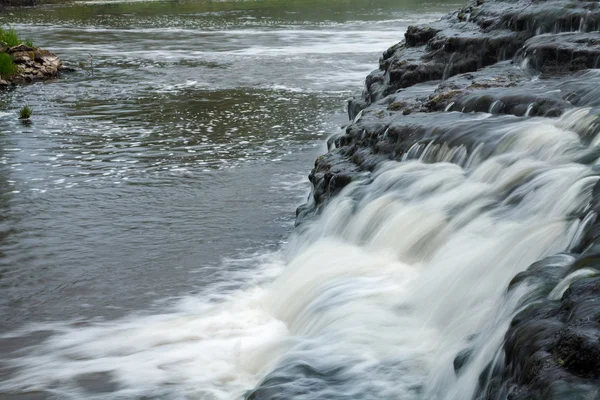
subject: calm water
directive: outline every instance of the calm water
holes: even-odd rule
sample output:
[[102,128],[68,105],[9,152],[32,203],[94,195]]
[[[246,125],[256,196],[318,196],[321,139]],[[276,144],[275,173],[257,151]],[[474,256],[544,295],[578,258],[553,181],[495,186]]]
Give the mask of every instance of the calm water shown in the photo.
[[[196,370],[156,349],[156,342],[168,341],[183,323],[164,322],[174,330],[152,326],[173,315],[186,321],[241,288],[272,279],[278,269],[264,267],[281,261],[278,250],[292,229],[295,207],[302,203],[309,189],[306,177],[316,156],[324,150],[323,141],[345,123],[345,101],[361,89],[365,75],[376,67],[380,52],[400,40],[408,24],[434,19],[459,5],[461,1],[264,1],[128,2],[93,1],[1,13],[0,25],[13,25],[23,36],[59,54],[68,65],[83,67],[53,82],[39,83],[0,93],[0,334],[0,359],[5,361],[0,377],[13,383],[0,387],[0,398],[92,398],[137,398],[144,395],[178,398],[234,398],[257,383],[260,373],[212,377],[221,367],[205,354],[219,347],[215,344],[197,351]],[[29,352],[30,346],[51,343],[59,332],[73,332],[80,339],[116,319],[112,329],[149,329],[137,333],[139,362],[116,361],[124,370],[116,372],[104,364],[116,364],[97,349],[83,357],[102,366],[88,370],[81,365],[70,365],[61,349],[44,348],[41,353]],[[155,368],[165,362],[183,370],[170,380],[152,379]],[[33,124],[24,127],[17,119],[17,110],[26,103],[34,109]],[[214,329],[216,342],[226,335],[204,319],[194,332]],[[232,311],[233,320],[251,318],[250,313]],[[30,354],[37,367],[28,364],[22,354]],[[231,386],[214,383],[223,379],[235,381]],[[93,57],[94,76],[90,76],[89,56]],[[114,339],[98,345],[109,349]]]

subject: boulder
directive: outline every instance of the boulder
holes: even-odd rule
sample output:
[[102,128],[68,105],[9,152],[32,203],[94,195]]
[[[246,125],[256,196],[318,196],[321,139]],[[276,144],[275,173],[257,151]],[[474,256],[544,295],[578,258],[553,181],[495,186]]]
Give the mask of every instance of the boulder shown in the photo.
[[[11,56],[14,62],[18,67],[18,71],[16,75],[12,76],[9,83],[30,83],[36,81],[41,81],[51,79],[57,77],[61,71],[66,70],[59,57],[47,50],[30,47],[24,44],[19,45],[2,50]],[[8,85],[0,85],[0,87],[7,87]]]

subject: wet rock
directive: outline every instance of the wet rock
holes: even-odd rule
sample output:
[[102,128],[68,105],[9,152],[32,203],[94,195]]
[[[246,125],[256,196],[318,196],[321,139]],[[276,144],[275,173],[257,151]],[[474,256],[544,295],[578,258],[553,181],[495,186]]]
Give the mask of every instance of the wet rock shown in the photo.
[[[382,54],[379,69],[368,75],[363,96],[349,101],[348,113],[351,120],[356,120],[348,128],[345,136],[338,139],[333,154],[320,159],[327,162],[316,165],[314,182],[328,181],[328,165],[344,165],[349,173],[372,170],[383,159],[400,159],[421,139],[424,146],[431,142],[424,130],[440,132],[447,129],[437,123],[446,123],[432,115],[445,112],[502,114],[520,117],[557,117],[573,107],[600,107],[600,73],[582,72],[575,74],[576,70],[594,68],[598,62],[598,43],[600,35],[590,31],[597,27],[600,20],[600,7],[597,2],[556,0],[539,2],[490,0],[486,2],[474,2],[437,22],[427,25],[410,27],[405,34],[405,40],[391,47]],[[324,202],[331,196],[326,185],[319,184],[313,197]],[[580,132],[584,141],[596,134],[592,132]],[[532,73],[544,72],[539,82],[532,79]],[[461,125],[467,132],[474,129],[461,121]],[[337,168],[330,176],[343,173],[343,169]],[[468,154],[473,147],[466,144],[465,150]],[[444,136],[433,141],[441,145]],[[333,155],[341,159],[331,163]],[[526,59],[529,67],[521,68]],[[398,134],[398,143],[391,141]],[[366,114],[356,119],[364,109]],[[413,149],[412,157],[420,151]],[[318,201],[313,207],[321,208]],[[569,32],[577,28],[582,32]]]
[[528,269],[516,275],[511,281],[508,288],[509,292],[513,290],[521,285],[526,284],[531,288],[527,295],[521,299],[521,304],[524,305],[543,300],[548,297],[564,276],[564,271],[575,262],[576,258],[571,254],[559,254],[550,256],[532,264]]
[[6,52],[14,56],[15,53],[28,52],[33,51],[36,49],[35,48],[28,46],[24,44],[19,44],[19,45],[8,48]]
[[33,61],[34,59],[34,55],[33,51],[29,52],[30,51],[23,51],[21,52],[8,53],[11,54],[14,62],[20,64],[25,64]]
[[478,112],[494,114],[508,114],[518,116],[536,116],[553,117],[560,116],[567,109],[571,108],[572,104],[554,95],[548,95],[534,91],[520,90],[509,88],[490,88],[471,91],[448,92],[434,98],[428,105],[430,111],[447,111]]
[[516,57],[516,62],[524,63],[529,67],[546,74],[555,74],[591,68],[596,68],[600,67],[600,34],[596,33],[564,33],[559,35],[549,34],[536,36],[527,41]]
[[[482,389],[482,398],[489,399],[505,398],[506,393],[514,400],[538,398],[551,399],[597,399],[600,394],[600,311],[598,307],[600,296],[600,268],[598,275],[583,277],[575,280],[558,300],[554,300],[551,296],[533,303],[514,318],[507,333],[504,348],[506,359],[497,369],[496,377],[486,381]],[[493,382],[504,382],[500,386]]]
[[[566,63],[570,71],[594,67],[596,49],[589,48],[599,36],[595,32],[600,26],[600,8],[596,1],[548,1],[540,2],[495,0],[484,2],[472,2],[469,6],[457,11],[433,24],[409,27],[405,35],[405,40],[393,46],[384,52],[380,60],[380,69],[370,74],[366,81],[366,89],[362,97],[367,106],[398,90],[418,83],[448,78],[458,74],[475,71],[503,60],[511,60],[518,51],[531,53],[540,48],[541,65],[550,58],[546,55],[560,53],[559,64],[562,69]],[[562,58],[566,53],[575,55],[567,64]],[[545,39],[530,39],[543,34],[551,34]],[[557,35],[559,32],[580,32],[567,35]],[[526,42],[529,50],[523,49]]]
[[507,8],[503,1],[488,2],[489,11],[481,16],[474,18],[479,25],[489,30],[498,29],[508,29],[518,32],[522,32],[529,36],[551,33],[572,32],[576,31],[585,32],[598,31],[600,26],[600,6],[595,0],[572,1],[562,1],[546,0],[533,2],[520,2]]
[[597,379],[600,375],[600,336],[598,332],[599,325],[590,323],[587,329],[580,327],[568,327],[564,329],[559,333],[559,337],[554,350],[555,354],[558,358],[558,363],[574,375],[584,378],[590,378]]
[[472,349],[466,349],[462,351],[454,358],[453,364],[454,370],[456,374],[459,374],[463,367],[467,364],[470,359],[472,355]]
[[9,83],[28,83],[36,81],[41,81],[51,79],[57,77],[60,72],[65,70],[63,65],[59,57],[49,51],[38,48],[30,47],[24,44],[21,44],[10,48],[4,49],[4,52],[10,55],[17,66],[17,74],[8,79]]
[[406,45],[412,47],[425,45],[428,41],[434,37],[439,31],[431,26],[426,25],[424,26],[409,26],[405,35],[405,41]]

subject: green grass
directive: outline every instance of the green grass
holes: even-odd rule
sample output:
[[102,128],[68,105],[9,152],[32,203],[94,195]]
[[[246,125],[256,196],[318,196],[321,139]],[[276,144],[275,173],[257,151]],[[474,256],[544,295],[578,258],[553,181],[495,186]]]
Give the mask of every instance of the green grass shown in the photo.
[[15,30],[11,28],[7,29],[0,28],[0,42],[3,43],[9,47],[17,46],[18,45],[22,43],[22,41],[18,36]]
[[12,57],[6,53],[0,53],[0,77],[7,79],[11,78],[13,76],[18,72],[18,68],[13,61]]
[[[21,40],[13,28],[9,28],[5,29],[0,27],[0,48],[5,47],[13,47],[23,43],[29,47],[34,49],[34,43],[30,40]],[[18,68],[13,61],[12,57],[6,53],[0,52],[0,78],[9,79],[18,73]]]
[[13,28],[3,29],[5,28],[0,28],[0,43],[10,47],[16,46],[23,43],[30,47],[34,48],[34,43],[30,40],[22,40]]
[[20,111],[19,116],[20,114],[19,119],[24,120],[28,120],[30,119],[33,112],[31,108],[30,107],[26,105]]

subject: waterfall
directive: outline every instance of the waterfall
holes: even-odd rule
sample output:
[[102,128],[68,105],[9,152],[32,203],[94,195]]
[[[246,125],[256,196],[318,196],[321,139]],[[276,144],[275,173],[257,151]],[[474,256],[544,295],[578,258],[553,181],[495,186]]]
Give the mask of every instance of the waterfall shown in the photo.
[[[573,121],[567,116],[548,122],[539,119],[496,130],[504,137],[492,156],[464,168],[444,161],[446,153],[428,163],[417,160],[382,163],[371,176],[352,183],[328,205],[320,217],[296,234],[290,247],[290,263],[270,288],[267,304],[273,315],[287,326],[295,343],[284,355],[274,379],[267,379],[255,398],[326,399],[333,389],[337,398],[469,399],[476,391],[480,374],[498,354],[507,327],[527,287],[507,294],[509,280],[538,259],[570,249],[582,222],[574,216],[585,208],[597,179],[589,167],[573,162],[583,148],[577,135],[566,127]],[[456,372],[454,358],[467,349],[470,360]],[[420,158],[429,159],[427,152],[437,153],[437,149],[428,145]]]
[[[498,123],[492,133],[501,138],[495,150],[485,158],[478,150],[457,158],[456,148],[444,143],[427,146],[416,157],[381,163],[373,172],[356,179],[335,196],[317,218],[298,227],[283,251],[253,259],[260,267],[255,283],[233,292],[206,298],[184,298],[170,313],[156,316],[131,316],[118,321],[81,326],[64,324],[25,328],[14,335],[41,330],[54,331],[54,335],[12,360],[20,374],[0,384],[1,389],[61,388],[56,392],[72,399],[82,394],[66,383],[91,374],[117,386],[110,395],[159,395],[177,399],[165,387],[179,385],[178,394],[205,399],[234,399],[256,386],[249,399],[380,399],[385,398],[457,400],[470,398],[477,392],[480,376],[492,360],[502,357],[501,346],[506,328],[530,289],[526,286],[507,292],[510,279],[539,259],[568,250],[577,240],[583,223],[579,216],[588,204],[597,177],[588,166],[575,162],[586,150],[577,133],[595,120],[586,117],[589,110],[582,109],[555,119],[528,118],[509,125]],[[101,394],[87,398],[106,398]]]

